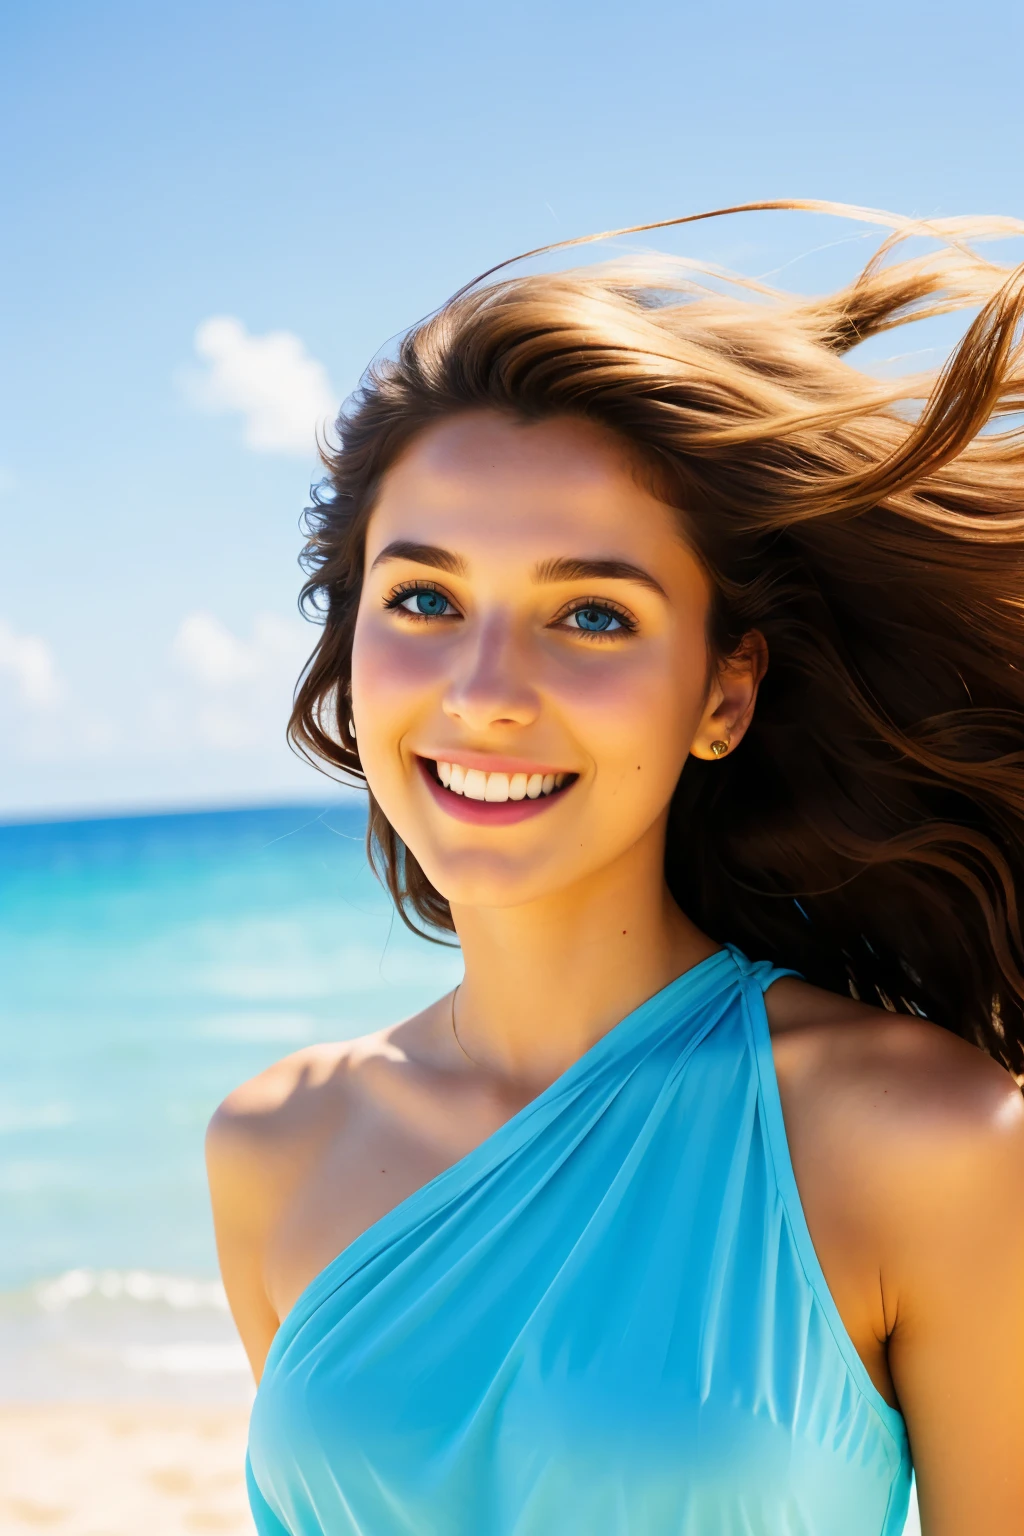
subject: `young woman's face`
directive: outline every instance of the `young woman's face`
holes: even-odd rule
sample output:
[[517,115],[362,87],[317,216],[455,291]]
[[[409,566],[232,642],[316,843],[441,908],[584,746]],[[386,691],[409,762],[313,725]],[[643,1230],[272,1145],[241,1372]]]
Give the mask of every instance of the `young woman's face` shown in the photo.
[[618,439],[594,425],[564,417],[526,425],[488,411],[451,418],[420,434],[385,477],[367,532],[364,582],[354,637],[351,703],[361,763],[380,807],[434,885],[455,906],[517,906],[596,877],[649,838],[663,838],[668,805],[689,752],[711,759],[710,742],[730,736],[735,746],[752,709],[758,666],[740,667],[709,688],[705,631],[711,589],[702,568],[683,542],[675,513],[643,487]]

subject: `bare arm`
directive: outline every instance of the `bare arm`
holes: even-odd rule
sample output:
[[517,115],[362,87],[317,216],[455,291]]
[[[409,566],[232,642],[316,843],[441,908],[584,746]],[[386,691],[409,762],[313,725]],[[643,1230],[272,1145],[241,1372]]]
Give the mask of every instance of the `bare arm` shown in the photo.
[[218,1257],[228,1302],[258,1384],[280,1318],[268,1282],[268,1262],[272,1243],[301,1189],[302,1184],[338,1117],[334,1086],[339,1065],[345,1058],[344,1046],[306,1048],[285,1058],[233,1091],[216,1110],[206,1134],[206,1160]]
[[1012,1081],[986,1061],[973,1062],[945,1143],[907,1170],[913,1211],[891,1242],[896,1314],[889,1338],[889,1365],[909,1431],[918,1484],[923,1536],[960,1536],[975,1531],[991,1536],[1011,1536],[1024,1528],[1024,1099]]
[[924,1021],[899,1018],[794,983],[781,982],[768,993],[786,1124],[800,1192],[816,1249],[848,1330],[883,1395],[898,1402],[908,1428],[918,1484],[923,1536],[1018,1536],[1024,1525],[1024,1098],[1008,1074],[976,1048]]
[[257,1383],[261,1377],[266,1357],[280,1322],[263,1286],[263,1257],[269,1214],[259,1195],[260,1148],[232,1112],[230,1097],[213,1116],[206,1135],[206,1160],[218,1259],[229,1306]]

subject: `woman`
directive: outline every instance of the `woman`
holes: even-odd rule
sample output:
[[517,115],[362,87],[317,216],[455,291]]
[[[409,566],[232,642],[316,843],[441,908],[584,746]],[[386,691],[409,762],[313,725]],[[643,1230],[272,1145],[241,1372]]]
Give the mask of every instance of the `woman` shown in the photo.
[[[1018,1534],[1024,1497],[1024,1077],[1024,955],[1017,902],[1024,860],[1024,440],[998,417],[1022,408],[1024,277],[980,259],[952,225],[941,254],[872,264],[849,289],[814,301],[697,282],[665,262],[507,278],[460,293],[375,369],[345,413],[311,521],[306,594],[324,610],[324,630],[297,694],[292,739],[370,788],[370,851],[406,921],[462,944],[464,981],[418,1016],[366,1037],[299,1051],[231,1094],[211,1122],[208,1160],[224,1283],[258,1382],[247,1472],[259,1532],[564,1536],[893,1536],[902,1529],[914,1463],[925,1536]],[[939,377],[885,382],[843,361],[855,343],[911,318],[983,307]]]

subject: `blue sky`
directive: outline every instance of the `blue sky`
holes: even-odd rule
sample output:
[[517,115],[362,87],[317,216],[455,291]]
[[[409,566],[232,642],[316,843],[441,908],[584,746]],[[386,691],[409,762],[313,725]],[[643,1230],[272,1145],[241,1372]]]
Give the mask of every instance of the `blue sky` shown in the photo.
[[[0,198],[5,228],[0,265],[0,815],[318,796],[319,780],[287,753],[282,736],[291,683],[314,635],[296,616],[298,518],[317,469],[303,423],[334,409],[378,347],[487,265],[542,242],[737,201],[789,196],[832,198],[915,214],[1024,213],[1022,53],[1024,10],[1018,3],[709,4],[564,0],[515,4],[178,1],[174,6],[36,1],[0,18]],[[710,224],[660,240],[666,248],[716,260],[808,289],[841,280],[872,247],[859,230],[817,217],[771,215]]]

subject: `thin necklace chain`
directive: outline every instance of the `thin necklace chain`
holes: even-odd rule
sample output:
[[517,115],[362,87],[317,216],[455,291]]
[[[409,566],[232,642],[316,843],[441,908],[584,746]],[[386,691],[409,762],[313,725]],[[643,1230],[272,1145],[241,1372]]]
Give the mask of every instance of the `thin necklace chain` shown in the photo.
[[462,1045],[457,1033],[455,1015],[455,1002],[456,996],[461,986],[460,982],[453,991],[451,1005],[451,1023],[454,1037],[458,1045],[464,1056],[475,1066],[480,1066],[469,1054]]

